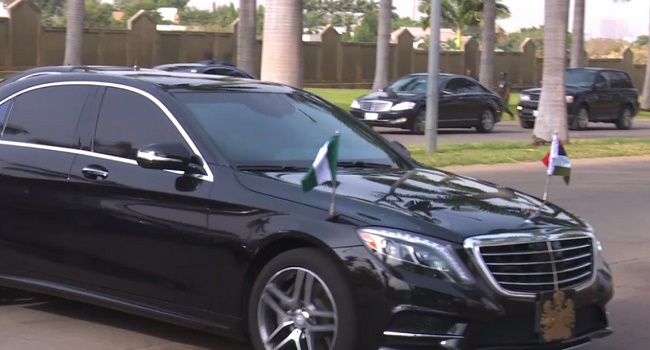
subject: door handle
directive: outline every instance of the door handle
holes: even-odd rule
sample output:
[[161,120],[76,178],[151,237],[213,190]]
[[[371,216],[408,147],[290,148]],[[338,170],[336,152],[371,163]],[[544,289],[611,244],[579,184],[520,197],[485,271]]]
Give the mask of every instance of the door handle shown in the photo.
[[83,174],[86,178],[94,180],[99,179],[105,179],[107,178],[109,173],[108,172],[105,168],[97,166],[90,165],[83,168],[82,171]]

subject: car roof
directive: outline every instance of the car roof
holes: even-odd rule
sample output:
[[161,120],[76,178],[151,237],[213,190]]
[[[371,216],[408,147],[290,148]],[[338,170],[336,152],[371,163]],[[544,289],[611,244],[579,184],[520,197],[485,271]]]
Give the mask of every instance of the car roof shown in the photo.
[[77,81],[92,81],[113,83],[136,86],[146,86],[155,87],[172,92],[216,90],[242,90],[254,92],[265,92],[290,93],[299,90],[286,85],[269,82],[263,82],[258,80],[208,74],[168,71],[152,69],[145,69],[111,66],[89,66],[84,69],[73,69],[61,70],[59,65],[51,67],[40,67],[39,72],[56,72],[60,74],[39,75],[32,78],[17,81],[21,86],[25,85],[44,84],[52,82]]
[[609,71],[622,72],[626,72],[623,70],[613,68],[593,67],[579,67],[577,68],[566,68],[566,70],[577,70],[596,71]]

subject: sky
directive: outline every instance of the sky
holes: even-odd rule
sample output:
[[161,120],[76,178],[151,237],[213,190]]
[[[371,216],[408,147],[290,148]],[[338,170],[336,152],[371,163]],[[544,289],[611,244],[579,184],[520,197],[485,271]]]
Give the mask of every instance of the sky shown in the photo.
[[[649,26],[650,14],[650,0],[632,0],[627,3],[617,3],[613,0],[586,0],[587,6],[585,31],[587,36],[599,36],[601,32],[601,20],[609,18],[627,20],[630,34],[635,37],[642,34],[647,34],[650,30]],[[505,20],[500,20],[498,24],[508,31],[516,31],[521,27],[541,26],[544,21],[544,0],[502,0],[502,3],[508,6],[512,13],[512,18]],[[420,0],[392,0],[400,16],[412,16]],[[240,0],[191,0],[189,5],[202,9],[211,9],[213,1],[217,6],[232,3],[238,6]],[[264,4],[264,0],[258,0],[258,4]],[[573,21],[570,17],[570,29]]]

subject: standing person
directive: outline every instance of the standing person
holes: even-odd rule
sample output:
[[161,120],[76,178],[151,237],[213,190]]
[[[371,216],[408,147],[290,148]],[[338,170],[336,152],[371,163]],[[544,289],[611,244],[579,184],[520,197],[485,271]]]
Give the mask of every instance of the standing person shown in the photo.
[[509,106],[509,101],[511,90],[511,83],[508,79],[508,75],[507,72],[501,72],[502,79],[499,83],[498,88],[498,92],[503,102],[503,111],[511,116],[511,120],[514,120],[514,114],[510,111]]
[[465,75],[475,80],[477,80],[472,74],[472,70],[468,68],[469,69],[466,69]]

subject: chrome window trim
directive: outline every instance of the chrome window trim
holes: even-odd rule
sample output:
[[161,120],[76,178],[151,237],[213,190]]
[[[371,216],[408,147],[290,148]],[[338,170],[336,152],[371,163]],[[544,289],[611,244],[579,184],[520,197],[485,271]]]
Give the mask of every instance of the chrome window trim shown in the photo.
[[[0,101],[1,105],[14,98],[28,92],[42,88],[72,85],[83,85],[109,87],[125,90],[138,94],[150,100],[163,112],[176,128],[195,155],[199,157],[206,175],[194,175],[199,179],[210,182],[214,182],[214,177],[207,163],[195,144],[168,108],[163,103],[148,92],[130,86],[114,83],[94,81],[64,81],[60,82],[56,82],[40,84],[24,89],[13,94]],[[83,155],[115,161],[123,163],[137,165],[137,161],[131,159],[104,154],[92,151],[87,151],[54,146],[34,144],[23,142],[19,142],[0,140],[0,144],[12,146],[32,148],[53,151],[58,151]],[[166,170],[164,171],[179,174],[183,174],[183,171]]]
[[38,73],[33,73],[20,78],[16,80],[16,82],[19,81],[29,78],[37,76],[46,75],[50,75],[61,74],[64,72],[36,72]]
[[598,267],[597,260],[598,249],[596,244],[597,240],[593,232],[582,230],[566,230],[552,231],[538,230],[540,231],[494,234],[481,235],[467,238],[464,241],[463,246],[468,254],[471,261],[478,269],[481,275],[498,294],[508,297],[528,299],[535,299],[537,294],[533,293],[515,292],[509,291],[500,286],[492,274],[482,257],[480,250],[481,247],[494,246],[499,246],[507,244],[545,243],[551,241],[572,239],[579,238],[591,238],[592,242],[592,276],[590,280],[574,288],[575,291],[581,291],[593,285],[597,279],[597,271]]

